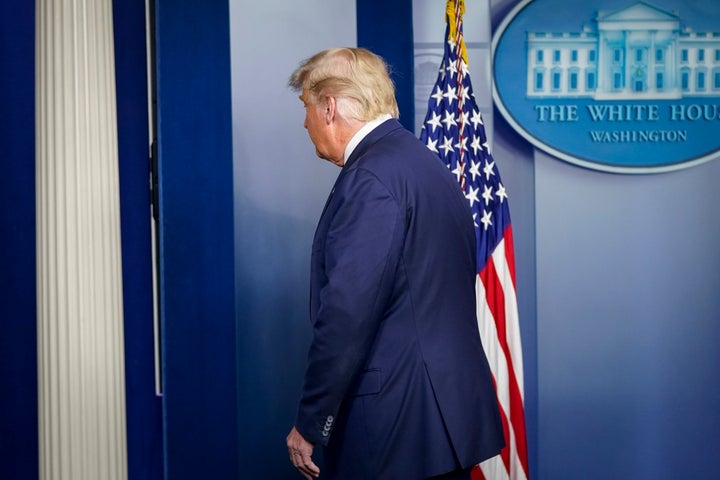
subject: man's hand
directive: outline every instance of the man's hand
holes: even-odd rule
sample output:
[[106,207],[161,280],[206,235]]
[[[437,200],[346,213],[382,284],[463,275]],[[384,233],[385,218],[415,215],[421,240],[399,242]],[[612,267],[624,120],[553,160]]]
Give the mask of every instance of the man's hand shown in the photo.
[[293,427],[286,439],[290,460],[291,462],[307,480],[319,477],[320,469],[313,461],[311,457],[313,452],[314,445],[309,442]]

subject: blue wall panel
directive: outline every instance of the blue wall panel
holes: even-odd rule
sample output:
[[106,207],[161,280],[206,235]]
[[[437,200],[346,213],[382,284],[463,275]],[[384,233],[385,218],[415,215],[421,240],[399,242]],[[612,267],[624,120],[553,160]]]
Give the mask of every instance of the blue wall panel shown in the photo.
[[574,479],[579,472],[587,480],[613,478],[656,479],[699,479],[720,478],[720,467],[713,453],[720,444],[720,379],[718,373],[720,336],[720,249],[720,195],[715,184],[720,172],[718,160],[669,174],[639,176],[606,174],[582,169],[536,153],[537,192],[539,428],[539,479]]
[[156,8],[159,172],[160,178],[161,308],[163,336],[165,476],[171,479],[238,478],[238,451],[235,305],[234,296],[232,156],[228,3],[224,0],[196,1],[156,0]]
[[357,2],[357,46],[366,48],[382,56],[391,67],[391,75],[396,87],[396,96],[400,112],[400,121],[408,130],[413,131],[415,120],[414,89],[414,60],[412,0],[365,0]]

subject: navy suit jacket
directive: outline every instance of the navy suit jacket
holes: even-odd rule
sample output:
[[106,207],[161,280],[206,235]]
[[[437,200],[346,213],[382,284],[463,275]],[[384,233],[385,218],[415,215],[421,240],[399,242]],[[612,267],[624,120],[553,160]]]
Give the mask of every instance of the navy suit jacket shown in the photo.
[[326,446],[322,479],[413,480],[449,472],[461,466],[466,468],[497,454],[505,443],[492,378],[480,339],[475,313],[476,241],[469,205],[448,168],[396,120],[387,120],[362,140],[343,167],[320,219],[313,242],[311,266],[311,318],[314,332],[295,426],[305,439]]

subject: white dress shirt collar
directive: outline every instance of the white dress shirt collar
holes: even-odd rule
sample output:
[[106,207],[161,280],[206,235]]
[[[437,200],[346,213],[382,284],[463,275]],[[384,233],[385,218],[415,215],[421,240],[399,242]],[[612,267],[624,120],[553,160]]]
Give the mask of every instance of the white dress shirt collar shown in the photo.
[[392,117],[390,114],[383,114],[366,123],[356,132],[345,147],[344,156],[344,162],[345,164],[352,153],[357,146],[369,133],[381,124]]

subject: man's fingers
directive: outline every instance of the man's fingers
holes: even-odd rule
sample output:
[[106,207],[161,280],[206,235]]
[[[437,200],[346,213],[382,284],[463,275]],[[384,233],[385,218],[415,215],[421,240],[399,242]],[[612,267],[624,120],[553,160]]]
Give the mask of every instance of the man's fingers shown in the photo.
[[302,454],[297,458],[300,460],[296,467],[304,476],[310,480],[314,478],[318,477],[320,471],[316,464],[312,460],[311,456],[303,455]]
[[307,480],[312,480],[319,476],[320,470],[318,466],[313,461],[311,456],[313,451],[313,444],[309,442],[293,427],[286,440],[289,456],[291,462]]
[[311,457],[299,451],[291,451],[289,455],[291,462],[300,472],[304,476],[310,480],[319,476],[319,467],[313,462]]
[[318,477],[320,471],[318,466],[313,461],[310,455],[304,454],[303,452],[296,450],[291,450],[289,453],[290,461],[300,472],[303,476],[309,480],[311,480]]

